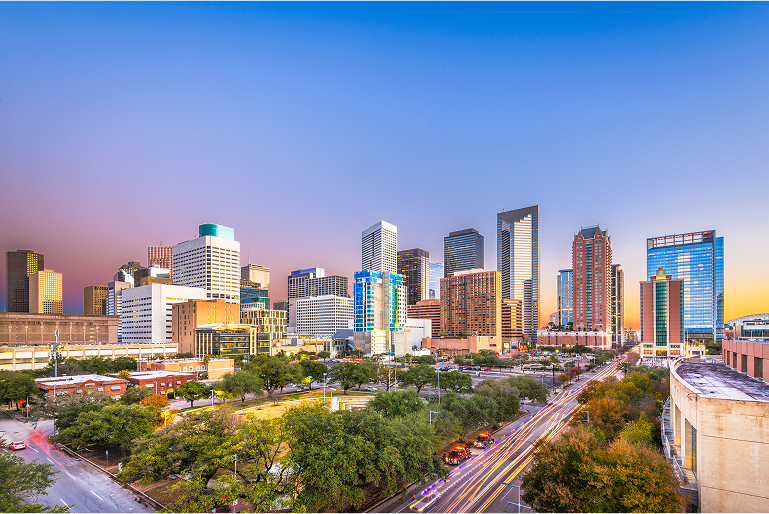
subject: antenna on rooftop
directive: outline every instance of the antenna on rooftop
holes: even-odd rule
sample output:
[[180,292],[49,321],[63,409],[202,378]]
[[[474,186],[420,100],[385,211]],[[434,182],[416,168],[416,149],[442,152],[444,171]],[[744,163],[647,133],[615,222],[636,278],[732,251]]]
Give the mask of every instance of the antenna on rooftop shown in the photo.
[[247,264],[251,265],[250,258],[250,232],[249,234],[249,238],[248,255],[248,260]]

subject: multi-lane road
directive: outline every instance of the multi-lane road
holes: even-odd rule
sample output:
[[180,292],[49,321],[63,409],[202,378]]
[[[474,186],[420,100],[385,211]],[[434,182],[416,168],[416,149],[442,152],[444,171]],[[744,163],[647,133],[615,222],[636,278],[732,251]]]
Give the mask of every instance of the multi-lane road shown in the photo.
[[428,483],[416,493],[415,500],[386,502],[374,510],[378,512],[515,512],[517,507],[508,502],[518,503],[518,493],[519,475],[529,464],[533,458],[535,443],[540,440],[550,440],[562,430],[579,407],[576,397],[584,386],[591,380],[600,380],[617,373],[617,366],[624,358],[606,366],[593,376],[579,382],[559,394],[546,406],[526,421],[518,424],[512,431],[499,438],[493,445],[452,470],[449,480],[439,480]]
[[7,443],[20,440],[25,441],[28,448],[14,453],[28,462],[37,461],[44,464],[52,464],[56,482],[42,495],[36,501],[48,507],[70,505],[72,512],[129,513],[155,512],[151,505],[131,491],[122,487],[107,475],[78,459],[68,456],[49,443],[46,437],[53,432],[53,421],[39,422],[36,426],[18,421],[0,411],[0,433]]

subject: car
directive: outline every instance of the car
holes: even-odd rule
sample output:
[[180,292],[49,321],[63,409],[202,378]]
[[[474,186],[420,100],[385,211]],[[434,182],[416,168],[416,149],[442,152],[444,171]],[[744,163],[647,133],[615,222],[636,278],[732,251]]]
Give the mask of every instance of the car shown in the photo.
[[491,371],[491,368],[489,367],[485,368],[484,367],[483,371]]
[[368,386],[364,389],[367,391],[373,392],[377,392],[378,391],[376,387],[372,386]]
[[16,450],[24,449],[27,447],[24,441],[16,441],[16,442],[12,442],[9,446],[10,449],[15,451]]
[[471,457],[471,453],[464,447],[460,445],[453,448],[445,458],[445,463],[453,465],[457,465],[463,461]]
[[490,433],[484,432],[479,434],[476,440],[474,441],[473,446],[479,448],[485,448],[490,445],[494,443],[494,439],[490,437]]

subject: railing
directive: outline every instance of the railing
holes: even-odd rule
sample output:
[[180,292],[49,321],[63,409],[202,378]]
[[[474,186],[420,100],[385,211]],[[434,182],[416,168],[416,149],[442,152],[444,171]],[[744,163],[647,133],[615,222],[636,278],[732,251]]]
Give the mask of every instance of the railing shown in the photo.
[[672,419],[670,409],[670,396],[664,404],[662,416],[664,421],[661,424],[661,437],[664,446],[665,456],[671,463],[676,474],[676,477],[682,486],[688,485],[688,480],[683,472],[677,459],[670,448],[670,443],[666,433],[665,413],[667,410],[667,417],[671,424],[671,432],[672,430]]

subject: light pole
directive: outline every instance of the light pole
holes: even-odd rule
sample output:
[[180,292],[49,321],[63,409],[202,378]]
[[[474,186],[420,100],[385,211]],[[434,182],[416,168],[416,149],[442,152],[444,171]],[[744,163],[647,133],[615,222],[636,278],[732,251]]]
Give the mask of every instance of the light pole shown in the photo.
[[437,370],[437,376],[438,394],[439,404],[441,403],[441,399],[440,380],[440,370]]
[[432,416],[433,414],[437,414],[440,412],[434,411],[429,411],[429,417],[430,415],[429,423],[431,424],[433,420],[432,421]]
[[237,474],[237,454],[233,454],[232,456],[234,459],[234,475],[232,476],[236,476]]
[[520,486],[510,483],[508,483],[502,482],[501,485],[516,488],[518,491],[518,502],[512,502],[508,501],[508,504],[513,504],[517,505],[517,512],[520,513],[521,506],[520,497]]
[[326,404],[326,400],[325,396],[326,394],[327,380],[327,373],[323,373],[324,381],[324,408]]

